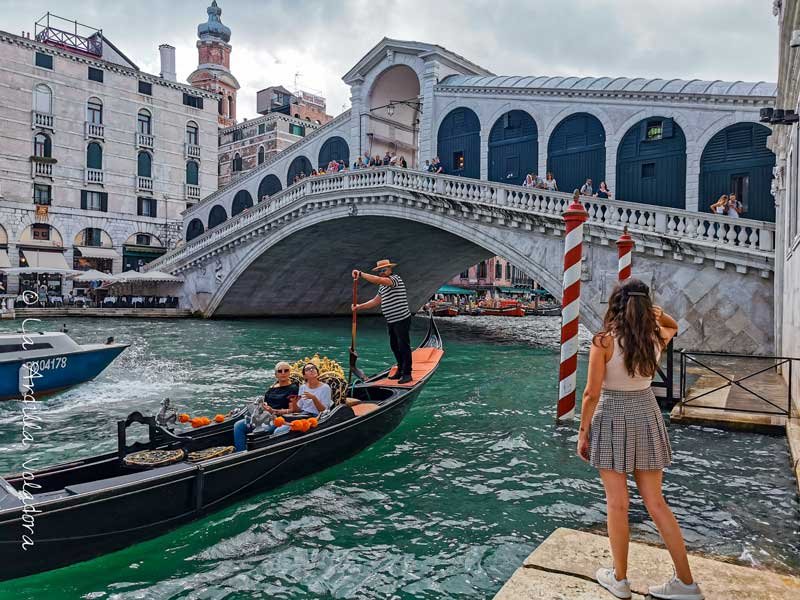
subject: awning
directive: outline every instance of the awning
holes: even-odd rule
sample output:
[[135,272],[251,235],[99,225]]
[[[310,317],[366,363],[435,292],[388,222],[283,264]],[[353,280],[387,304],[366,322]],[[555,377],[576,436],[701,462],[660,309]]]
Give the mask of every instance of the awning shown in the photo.
[[27,263],[28,268],[42,272],[51,272],[55,269],[55,272],[72,271],[67,264],[62,252],[48,252],[36,250],[24,249],[22,251]]
[[120,257],[118,253],[112,248],[92,247],[87,247],[75,246],[75,250],[79,251],[81,256],[87,258],[112,259],[112,260]]
[[441,287],[437,291],[438,294],[448,295],[465,295],[472,296],[476,295],[476,291],[449,285],[446,285]]
[[501,293],[516,294],[520,294],[531,293],[531,288],[525,288],[503,287],[498,287],[498,289]]
[[11,266],[9,258],[6,249],[0,249],[0,268],[10,268]]

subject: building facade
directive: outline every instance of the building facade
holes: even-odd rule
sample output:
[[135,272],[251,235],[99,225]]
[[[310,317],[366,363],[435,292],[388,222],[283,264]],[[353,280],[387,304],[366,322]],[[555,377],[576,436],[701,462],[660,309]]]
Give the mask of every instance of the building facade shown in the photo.
[[[260,165],[288,147],[304,138],[306,134],[319,128],[319,123],[290,116],[281,112],[269,112],[265,115],[219,131],[219,151],[218,160],[219,186],[223,186]],[[266,184],[260,189],[258,197],[269,196],[280,190],[273,182],[272,187]]]
[[496,256],[469,267],[449,280],[448,284],[468,289],[506,295],[516,293],[528,293],[539,287],[536,282],[521,270],[515,267],[509,260]]
[[326,112],[326,98],[320,95],[301,90],[291,92],[282,86],[272,86],[257,92],[257,113],[264,115],[275,112],[281,113],[322,126],[334,118]]
[[[775,11],[780,21],[778,91],[774,111],[768,116],[774,131],[769,143],[777,158],[773,188],[777,209],[776,233],[775,318],[776,355],[794,357],[800,356],[800,129],[797,116],[800,112],[800,3],[796,0],[785,0],[775,3]],[[796,368],[793,372],[794,380],[791,384],[796,391],[800,382],[800,374]],[[785,377],[789,376],[789,369],[784,369]]]
[[[37,27],[35,40],[0,31],[0,147],[0,267],[95,268],[117,272],[142,265],[179,241],[181,212],[217,188],[217,95],[174,81],[174,49],[161,48],[168,61],[161,69],[167,73],[172,59],[172,78],[144,73],[98,31],[89,29],[85,36],[66,34],[50,14]],[[30,285],[31,276],[12,276],[1,282],[11,292]],[[72,285],[60,276],[51,276],[47,282],[53,294],[65,293]]]
[[229,44],[231,34],[231,30],[221,22],[222,11],[214,0],[207,10],[208,16],[208,21],[197,26],[198,38],[197,44],[198,52],[198,68],[190,74],[187,79],[191,85],[220,95],[217,106],[219,127],[228,127],[236,124],[236,95],[240,86],[230,69],[230,55],[233,47]]

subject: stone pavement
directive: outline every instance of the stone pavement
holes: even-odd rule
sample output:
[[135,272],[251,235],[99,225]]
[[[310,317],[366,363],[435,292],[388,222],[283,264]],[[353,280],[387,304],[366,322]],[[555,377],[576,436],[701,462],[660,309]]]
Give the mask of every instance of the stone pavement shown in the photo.
[[[523,563],[495,597],[495,600],[608,600],[614,597],[594,582],[594,573],[598,567],[612,565],[607,537],[563,528],[559,528],[552,533]],[[800,577],[787,575],[736,565],[690,554],[690,564],[707,600],[787,600],[800,598]],[[665,581],[672,576],[672,564],[666,549],[631,542],[629,557],[629,578],[631,582],[634,600],[646,599],[648,585]]]

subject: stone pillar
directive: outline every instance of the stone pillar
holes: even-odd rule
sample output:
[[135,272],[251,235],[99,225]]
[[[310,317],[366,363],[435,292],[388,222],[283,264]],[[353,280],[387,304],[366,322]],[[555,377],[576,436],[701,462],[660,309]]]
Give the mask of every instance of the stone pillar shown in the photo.
[[[616,198],[616,170],[617,154],[619,143],[618,137],[606,138],[606,159],[604,179],[606,182],[608,189],[612,191],[612,197]],[[592,183],[595,190],[599,189],[600,181]]]
[[549,139],[549,135],[541,133],[538,136],[538,157],[537,161],[538,167],[538,174],[542,179],[546,179],[547,167],[547,148]]
[[425,160],[429,160],[436,155],[436,133],[433,129],[436,121],[434,107],[434,87],[438,81],[439,71],[440,64],[434,60],[429,60],[425,65],[425,69],[421,83],[421,94],[423,98],[423,112],[420,126],[418,147],[419,149],[418,164],[423,165]]
[[123,256],[122,258],[123,250],[123,245],[116,245],[112,247],[119,255],[112,260],[112,273],[115,274],[121,273],[124,269],[123,268]]
[[[66,246],[64,252],[64,258],[66,263],[69,268],[73,268],[74,264],[74,246]],[[69,280],[67,275],[62,275],[62,296],[67,294],[73,290],[73,282],[70,278]]]
[[488,140],[490,135],[491,129],[481,129],[480,136],[480,179],[488,182],[488,157],[489,153],[488,148]]
[[363,156],[364,148],[364,143],[366,136],[366,129],[367,118],[362,116],[363,113],[368,111],[368,98],[362,98],[363,88],[362,86],[363,80],[359,80],[358,82],[351,84],[351,110],[349,144],[351,165],[347,165],[349,169],[359,156]]
[[[11,268],[19,267],[19,250],[16,244],[9,242],[7,246],[7,251]],[[19,276],[15,274],[9,274],[7,277],[7,293],[17,294],[19,290]]]
[[[701,211],[701,200],[699,196],[700,161],[703,148],[699,148],[697,142],[687,140],[686,147],[686,158],[685,209],[689,210],[706,212],[706,207]],[[706,203],[709,205],[716,199]]]

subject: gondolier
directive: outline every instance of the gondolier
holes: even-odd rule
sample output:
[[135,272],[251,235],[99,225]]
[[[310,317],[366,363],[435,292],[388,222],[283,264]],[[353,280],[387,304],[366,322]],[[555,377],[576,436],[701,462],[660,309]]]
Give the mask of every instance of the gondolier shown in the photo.
[[352,305],[352,310],[356,311],[373,308],[380,305],[387,323],[390,339],[390,345],[397,362],[397,370],[389,378],[398,380],[398,384],[405,384],[412,381],[412,354],[410,344],[410,333],[411,313],[409,309],[405,284],[399,275],[393,273],[393,268],[397,265],[386,258],[378,261],[372,271],[379,273],[375,275],[353,270],[352,275],[355,280],[361,278],[379,286],[377,295],[371,301]]

